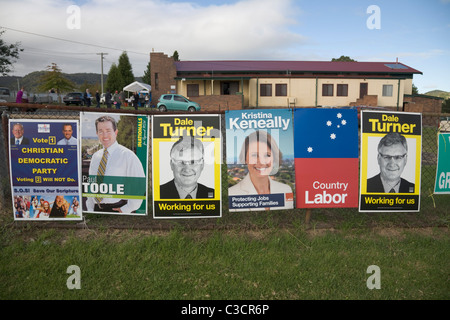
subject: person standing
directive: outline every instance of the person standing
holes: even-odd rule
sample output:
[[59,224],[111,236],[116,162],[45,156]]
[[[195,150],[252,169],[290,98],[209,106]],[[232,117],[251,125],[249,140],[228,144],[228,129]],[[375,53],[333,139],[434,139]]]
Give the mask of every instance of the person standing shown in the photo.
[[108,109],[112,108],[111,107],[112,101],[112,95],[108,88],[105,96],[105,103]]
[[91,95],[89,91],[89,89],[86,89],[84,96],[85,104],[88,107],[90,107],[91,103]]
[[116,90],[114,95],[113,97],[114,103],[116,107],[116,109],[120,109],[121,103],[120,96],[117,90]]
[[24,87],[20,87],[22,88],[18,91],[16,98],[16,103],[22,103],[23,101]]
[[99,90],[97,90],[95,95],[97,103],[96,108],[100,108],[100,95],[98,91]]

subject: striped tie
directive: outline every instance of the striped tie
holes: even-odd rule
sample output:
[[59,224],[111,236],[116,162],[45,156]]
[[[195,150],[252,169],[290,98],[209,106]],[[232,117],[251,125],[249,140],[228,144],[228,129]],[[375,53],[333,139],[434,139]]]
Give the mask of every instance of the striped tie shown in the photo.
[[[107,149],[104,149],[104,152],[98,168],[97,175],[97,183],[102,183],[104,174],[105,174],[108,157],[109,154],[108,153]],[[95,200],[99,205],[103,198],[96,197]]]

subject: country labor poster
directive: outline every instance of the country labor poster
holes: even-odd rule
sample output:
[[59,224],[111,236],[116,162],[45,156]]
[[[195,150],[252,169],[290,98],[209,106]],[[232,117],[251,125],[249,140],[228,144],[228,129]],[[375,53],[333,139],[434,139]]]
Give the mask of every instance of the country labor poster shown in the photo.
[[450,133],[438,133],[438,158],[436,174],[436,179],[434,191],[435,194],[450,194]]
[[154,115],[152,119],[152,169],[153,177],[152,181],[153,199],[153,216],[158,219],[167,218],[208,218],[221,217],[221,178],[222,142],[220,128],[220,115],[195,115],[187,114],[185,115]]
[[81,113],[82,173],[82,198],[83,211],[94,213],[120,215],[147,215],[148,193],[147,179],[148,175],[148,136],[149,118],[145,116],[140,116],[120,114],[90,113]]
[[10,171],[14,216],[14,220],[32,220],[37,221],[60,220],[82,220],[82,212],[79,204],[81,199],[81,186],[79,176],[80,169],[79,132],[79,121],[75,120],[21,119],[23,120],[9,119]]
[[339,208],[358,207],[358,122],[356,110],[351,109],[325,108],[316,109],[307,108],[294,110],[294,127],[295,161],[297,195],[296,200],[298,208]]
[[240,110],[226,111],[225,116],[226,126],[228,185],[228,203],[230,211],[256,211],[290,209],[294,209],[294,193],[295,189],[294,178],[295,174],[294,167],[292,111],[287,109],[255,109],[251,110]]
[[361,154],[360,195],[359,212],[384,212],[388,211],[405,212],[416,212],[420,210],[421,159],[422,143],[422,118],[420,113],[369,111],[362,111],[361,116]]

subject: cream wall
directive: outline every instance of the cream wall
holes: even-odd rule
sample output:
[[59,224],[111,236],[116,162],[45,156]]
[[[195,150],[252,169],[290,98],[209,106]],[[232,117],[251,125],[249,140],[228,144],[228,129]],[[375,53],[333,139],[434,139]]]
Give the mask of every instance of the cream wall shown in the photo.
[[[314,78],[288,78],[284,79],[276,78],[254,78],[243,82],[245,88],[241,88],[242,82],[239,85],[239,91],[243,91],[244,97],[244,106],[253,107],[294,107],[335,106],[347,106],[352,103],[356,103],[360,93],[360,83],[368,83],[368,95],[376,95],[378,98],[378,106],[393,107],[397,106],[397,98],[399,106],[403,106],[403,94],[412,94],[412,79],[400,79],[400,96],[398,92],[399,79],[376,79],[322,78],[318,79]],[[220,95],[220,80],[177,80],[177,92],[187,97],[187,84],[199,84],[199,95]],[[264,97],[260,96],[260,84],[272,84],[272,97]],[[283,96],[279,97],[275,96],[275,84],[287,84],[287,96]],[[322,96],[322,84],[333,84],[333,96]],[[348,84],[348,96],[337,96],[337,84]],[[392,85],[392,96],[386,97],[382,97],[383,89],[383,85]],[[295,98],[295,104],[289,104],[290,98]]]
[[[327,106],[347,106],[351,103],[355,103],[359,97],[360,93],[360,83],[368,83],[368,95],[374,95],[378,96],[378,106],[386,106],[393,107],[397,105],[397,97],[399,98],[399,105],[403,105],[403,95],[407,89],[404,89],[412,85],[412,79],[400,80],[400,96],[398,97],[398,79],[330,79],[323,78],[315,80],[315,78],[297,79],[280,79],[263,78],[259,79],[252,79],[249,83],[249,107],[255,107],[288,106],[289,97],[295,98],[295,106],[300,107],[312,107],[316,105]],[[287,97],[279,97],[275,96],[275,83],[285,83],[288,85],[287,89],[288,93]],[[272,84],[272,97],[260,97],[260,84]],[[333,84],[333,96],[322,96],[322,84]],[[348,96],[337,96],[337,84],[348,84]],[[388,97],[382,97],[383,85],[392,85],[392,96]],[[316,80],[317,82],[317,98],[316,95]]]

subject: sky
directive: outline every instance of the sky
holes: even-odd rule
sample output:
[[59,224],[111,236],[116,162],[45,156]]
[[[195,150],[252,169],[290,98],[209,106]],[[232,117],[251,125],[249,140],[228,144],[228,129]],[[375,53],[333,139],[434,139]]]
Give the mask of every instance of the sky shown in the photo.
[[424,73],[414,76],[413,82],[421,94],[436,89],[450,92],[450,0],[338,0],[319,0],[315,1],[291,0],[242,0],[208,1],[202,0],[184,1],[162,0],[80,0],[76,1],[54,0],[1,0],[0,29],[6,32],[1,37],[7,43],[19,43],[24,50],[14,65],[14,70],[9,75],[23,76],[34,71],[44,70],[54,62],[65,73],[91,72],[101,73],[101,53],[105,53],[103,63],[103,73],[107,74],[112,64],[117,63],[120,55],[126,51],[131,63],[135,78],[143,75],[150,58],[150,52],[163,52],[171,56],[176,49],[181,60],[285,60],[326,61],[345,55],[359,61],[392,62],[398,61]]

